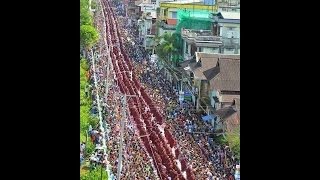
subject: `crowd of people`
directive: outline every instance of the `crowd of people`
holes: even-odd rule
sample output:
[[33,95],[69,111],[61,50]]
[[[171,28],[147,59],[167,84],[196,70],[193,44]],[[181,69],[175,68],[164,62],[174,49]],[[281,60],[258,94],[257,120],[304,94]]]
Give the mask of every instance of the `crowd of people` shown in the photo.
[[[108,77],[106,72],[107,64],[107,55],[106,57],[107,50],[102,38],[99,43],[94,49],[96,56],[95,67],[95,72],[91,63],[89,61],[90,68],[89,72],[90,84],[88,88],[93,102],[91,110],[93,115],[98,116],[98,99],[96,93],[98,93],[101,108],[103,128],[100,128],[99,122],[93,129],[90,125],[89,130],[90,138],[95,146],[95,151],[89,156],[90,166],[94,169],[97,165],[101,165],[104,167],[110,166],[110,172],[111,179],[116,179],[118,163],[118,159],[120,144],[120,123],[123,118],[123,110],[128,111],[121,99],[123,98],[117,85],[113,78],[114,74],[110,73]],[[121,169],[121,177],[125,179],[159,179],[156,172],[151,159],[145,151],[138,139],[131,121],[127,121],[126,129],[125,129],[123,137],[123,153],[122,158],[123,165]],[[100,32],[104,32],[103,25],[103,19],[102,14],[96,14],[95,24]],[[83,163],[84,159],[83,152],[83,142],[80,147],[80,163]],[[93,73],[96,73],[97,89],[94,85],[94,78]],[[104,153],[102,145],[104,140],[106,143],[106,153]],[[103,135],[101,129],[105,131],[105,139],[103,139]],[[108,94],[106,94],[106,88],[108,88]],[[108,66],[112,66],[111,62]],[[108,83],[104,80],[108,79]]]
[[[156,64],[150,62],[150,56],[141,45],[141,39],[139,39],[136,20],[129,17],[124,17],[124,7],[117,1],[111,2],[115,8],[115,13],[121,17],[118,22],[121,27],[124,38],[124,46],[127,50],[128,56],[132,61],[133,68],[131,68],[134,74],[138,77],[141,84],[141,92],[149,95],[152,100],[152,106],[146,106],[136,101],[131,100],[137,106],[142,106],[139,111],[144,108],[145,112],[138,112],[150,120],[150,125],[148,121],[138,121],[128,113],[123,138],[123,148],[121,177],[125,179],[172,179],[173,176],[176,179],[210,179],[230,180],[234,178],[237,160],[232,154],[229,147],[217,144],[207,133],[211,132],[212,128],[211,124],[201,120],[201,116],[193,111],[195,108],[192,103],[185,101],[181,104],[178,99],[178,92],[164,76]],[[120,137],[121,122],[124,118],[123,112],[129,112],[129,107],[125,107],[120,93],[119,81],[115,78],[115,74],[110,73],[107,78],[106,66],[114,66],[111,64],[107,65],[106,46],[101,38],[99,45],[94,49],[99,58],[96,59],[95,72],[91,63],[90,65],[90,85],[88,88],[93,102],[92,113],[98,115],[98,100],[96,94],[99,93],[99,102],[101,105],[103,128],[98,122],[94,128],[90,126],[89,130],[90,138],[95,145],[95,151],[89,156],[90,164],[94,167],[99,164],[107,168],[107,166],[111,167],[111,178],[115,180],[117,171],[119,150],[121,141]],[[102,15],[97,12],[96,25],[100,32],[104,32]],[[166,121],[162,123],[156,123],[156,118],[152,115],[155,110],[160,113],[158,116],[166,117]],[[80,148],[80,165],[84,160],[84,155],[85,143],[81,143]],[[94,85],[94,77],[92,73],[96,73],[97,89]],[[103,141],[106,141],[107,151],[103,150]],[[141,137],[149,135],[150,142]],[[161,144],[161,150],[153,144]],[[106,88],[108,88],[108,94],[106,94]],[[174,169],[169,171],[167,167]],[[115,59],[119,55],[114,55]],[[109,83],[104,83],[106,79]],[[158,134],[162,134],[162,138]],[[171,148],[172,152],[168,152]]]
[[[234,179],[234,175],[236,167],[239,162],[234,156],[228,146],[222,145],[215,143],[214,139],[209,133],[214,131],[212,124],[201,119],[201,115],[196,113],[194,105],[190,102],[184,101],[182,106],[178,100],[178,92],[159,70],[156,64],[150,62],[150,57],[145,51],[143,47],[132,46],[131,44],[137,44],[141,43],[138,34],[136,24],[129,26],[125,22],[128,20],[122,19],[123,27],[132,42],[127,42],[126,45],[130,53],[131,51],[130,57],[136,61],[135,66],[136,74],[140,75],[140,80],[149,94],[157,104],[158,109],[162,110],[166,110],[167,122],[169,128],[171,132],[174,132],[176,139],[179,139],[179,148],[183,155],[185,155],[188,162],[190,162],[195,173],[196,179]],[[130,22],[137,22],[133,20]]]
[[[135,74],[129,78],[126,72],[134,69],[133,66],[128,57],[129,57],[125,50],[128,49],[122,45],[126,43],[124,42],[135,44],[128,38],[119,38],[119,27],[115,20],[112,23],[110,33],[111,33],[110,40],[113,43],[120,45],[112,48],[113,53],[111,53],[113,61],[114,71],[121,74],[117,78],[120,90],[126,94],[136,94],[135,98],[128,100],[130,114],[130,118],[134,121],[134,125],[136,126],[138,138],[143,147],[147,150],[147,154],[151,156],[156,167],[161,179],[184,179],[188,176],[191,176],[191,169],[185,166],[181,166],[180,162],[171,150],[175,144],[172,134],[165,129],[162,116],[165,115],[160,112],[144,87],[138,81]],[[111,17],[111,21],[113,21]]]

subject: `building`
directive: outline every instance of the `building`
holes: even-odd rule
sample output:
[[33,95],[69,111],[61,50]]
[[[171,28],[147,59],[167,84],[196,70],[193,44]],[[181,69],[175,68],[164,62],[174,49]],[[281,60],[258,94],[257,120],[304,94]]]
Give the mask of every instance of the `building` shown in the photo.
[[[181,36],[183,40],[183,56],[184,60],[189,60],[193,58],[196,52],[214,53],[229,54],[240,54],[240,13],[234,12],[224,12],[220,13],[212,13],[210,17],[212,23],[210,29],[211,30],[205,30],[187,29],[181,28]],[[205,18],[199,19],[204,21],[210,19],[209,18]]]
[[240,0],[218,0],[217,2],[219,9],[218,7],[219,11],[220,12],[240,12]]
[[[195,52],[195,58],[184,62],[180,63],[181,66],[184,70],[183,74],[184,78],[188,80],[188,82],[184,84],[189,84],[192,86],[193,94],[192,99],[198,110],[204,110],[209,114],[213,111],[220,108],[225,107],[232,104],[234,98],[240,98],[239,80],[240,62],[240,56],[236,55],[216,54],[200,52]],[[222,81],[227,81],[226,85],[232,86],[227,82],[231,79],[233,79],[235,83],[234,87],[238,88],[236,94],[231,94],[234,92],[229,92],[222,84],[221,86]]]
[[155,38],[156,32],[156,13],[154,12],[143,12],[142,17],[138,20],[139,34],[139,38],[142,40],[144,48],[147,50],[152,50],[154,46],[153,41],[154,36]]
[[217,62],[218,71],[217,75],[214,77],[209,81],[210,87],[209,95],[211,102],[211,106],[213,110],[217,110],[232,105],[234,101],[234,99],[239,99],[240,97],[240,57],[234,56],[235,55],[231,56],[220,57],[218,63]]
[[221,47],[223,46],[221,37],[213,34],[212,30],[199,30],[185,29],[181,29],[181,36],[183,40],[183,54],[184,60],[189,60],[193,58],[196,52],[215,53],[220,53],[221,51]]
[[240,126],[240,99],[234,99],[233,104],[230,106],[222,108],[214,112],[214,127],[215,131],[229,132],[233,132],[237,131]]
[[139,7],[140,7],[141,15],[140,19],[138,20],[139,36],[140,40],[142,40],[144,48],[147,50],[152,50],[154,46],[153,38],[155,37],[156,33],[156,20],[157,16],[156,9],[157,8],[156,1],[152,0],[147,0],[149,1],[139,1],[139,2],[135,4]]
[[127,13],[128,16],[134,18],[132,19],[137,19],[135,20],[139,19],[142,14],[140,13],[142,13],[139,6],[137,6],[143,2],[141,1],[134,1],[132,0],[128,2]]
[[210,18],[212,19],[213,26],[212,26],[214,34],[217,34],[222,38],[223,44],[220,48],[220,53],[225,54],[240,54],[240,13],[238,12],[220,12],[216,14],[212,14]]
[[[180,1],[164,2],[165,1],[160,2],[159,18],[160,22],[159,31],[159,35],[161,35],[165,33],[166,32],[171,32],[169,33],[175,32],[177,23],[178,23],[178,12],[179,10],[196,11],[200,10],[205,11],[216,12],[217,10],[217,6],[215,5],[207,4],[202,0],[184,0]],[[193,16],[192,12],[191,13]]]

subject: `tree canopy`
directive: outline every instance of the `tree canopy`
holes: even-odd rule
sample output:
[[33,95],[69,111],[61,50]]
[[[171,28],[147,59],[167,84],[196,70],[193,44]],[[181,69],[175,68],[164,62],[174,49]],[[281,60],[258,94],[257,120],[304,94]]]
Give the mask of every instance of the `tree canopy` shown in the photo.
[[237,129],[232,132],[230,132],[226,133],[226,138],[230,146],[230,147],[237,158],[240,159],[240,127],[237,128]]
[[83,25],[92,25],[92,17],[89,10],[89,1],[87,0],[80,0],[80,26]]
[[80,48],[83,49],[89,49],[98,41],[99,37],[98,31],[97,31],[93,25],[93,19],[92,15],[90,11],[89,5],[89,1],[87,0],[80,0]]
[[99,35],[97,31],[93,26],[89,25],[84,25],[80,26],[80,40],[81,44],[84,48],[89,49],[96,43],[97,43],[98,39],[99,39]]
[[171,61],[175,63],[176,63],[179,61],[179,57],[181,50],[181,40],[180,36],[176,33],[166,33],[159,37],[155,37],[154,41],[156,42],[157,46],[155,49],[157,56],[163,60],[167,61]]

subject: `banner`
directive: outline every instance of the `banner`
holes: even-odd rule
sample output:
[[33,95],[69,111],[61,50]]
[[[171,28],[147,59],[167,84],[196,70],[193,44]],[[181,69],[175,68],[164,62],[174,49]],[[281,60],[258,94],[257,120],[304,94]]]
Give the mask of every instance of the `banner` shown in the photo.
[[191,101],[192,101],[192,95],[190,91],[185,91],[184,94],[184,100]]

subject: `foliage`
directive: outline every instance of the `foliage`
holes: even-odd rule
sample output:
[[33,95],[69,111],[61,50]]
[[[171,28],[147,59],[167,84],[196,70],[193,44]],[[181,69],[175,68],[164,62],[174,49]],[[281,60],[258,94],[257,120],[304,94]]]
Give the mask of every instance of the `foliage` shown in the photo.
[[223,145],[227,145],[228,143],[226,139],[227,138],[223,138],[225,137],[221,135],[220,136],[216,136],[215,139],[215,141],[219,144]]
[[[101,166],[97,166],[97,168],[94,168],[96,169],[90,171],[86,174],[82,176],[80,176],[80,180],[96,180],[101,179]],[[102,179],[108,179],[107,174],[104,167],[103,169],[102,167]]]
[[[94,28],[93,23],[93,18],[89,8],[89,0],[80,0],[80,51],[89,49],[98,41],[99,37],[99,35],[96,29]],[[85,54],[86,52],[84,51],[83,53]]]
[[83,25],[92,25],[92,17],[89,10],[89,1],[87,0],[80,0],[80,26]]
[[[95,119],[90,115],[90,108],[92,104],[92,102],[89,97],[86,97],[85,92],[85,88],[88,84],[88,80],[86,77],[86,73],[89,68],[86,60],[82,59],[80,62],[80,142],[85,142],[86,140],[87,132],[90,122],[94,120],[91,119]],[[94,149],[94,145],[93,145],[88,136],[88,139],[86,147],[86,154],[90,154]],[[91,173],[83,173],[85,174],[80,176],[91,179],[92,179],[91,176],[95,175]]]
[[[89,71],[89,66],[87,60],[81,57],[85,57],[85,51],[84,54],[81,54],[82,51],[90,49],[94,44],[98,42],[99,36],[98,31],[94,28],[93,23],[93,18],[91,13],[89,9],[89,0],[80,0],[80,56],[82,59],[80,61],[80,142],[84,142],[84,141],[88,140],[86,146],[86,151],[85,155],[90,154],[94,149],[94,144],[91,142],[89,136],[87,140],[87,131],[90,124],[93,125],[97,124],[98,122],[97,118],[90,115],[90,110],[92,105],[92,101],[90,97],[90,91],[87,97],[85,90],[89,85],[87,77],[88,69]],[[100,179],[100,168],[92,171],[84,171],[86,170],[81,171],[80,179],[85,180],[89,180]],[[107,175],[104,169],[103,172],[103,179],[107,179]],[[92,7],[98,5],[93,0]]]
[[237,158],[240,159],[240,127],[238,128],[232,132],[230,132],[226,133],[226,138],[230,146],[230,147]]
[[80,61],[80,65],[83,70],[88,71],[89,70],[89,66],[86,59],[82,58]]
[[91,5],[92,10],[93,9],[97,9],[98,8],[97,3],[97,1],[96,0],[92,0]]
[[[90,117],[89,110],[90,112],[91,103],[88,97],[85,96],[85,86],[89,85],[88,84],[86,76],[85,77],[86,71],[80,66],[80,129],[83,134],[86,134],[86,130],[88,129],[88,122]],[[86,61],[82,61],[83,65]]]
[[93,26],[89,25],[81,25],[80,28],[80,42],[83,48],[90,49],[94,44],[98,42],[99,36],[98,32],[97,31]]
[[159,37],[157,37],[153,40],[156,42],[157,46],[155,49],[156,53],[161,60],[172,62],[176,64],[180,61],[179,55],[180,55],[182,48],[181,44],[182,44],[180,35],[176,33],[170,34],[172,33],[166,33]]

